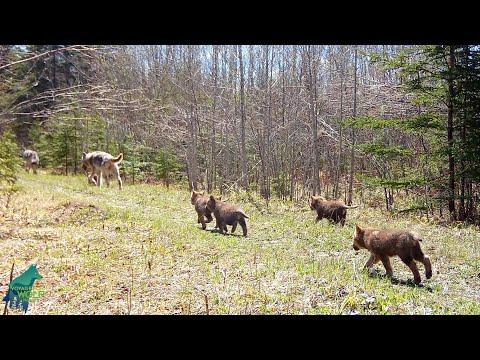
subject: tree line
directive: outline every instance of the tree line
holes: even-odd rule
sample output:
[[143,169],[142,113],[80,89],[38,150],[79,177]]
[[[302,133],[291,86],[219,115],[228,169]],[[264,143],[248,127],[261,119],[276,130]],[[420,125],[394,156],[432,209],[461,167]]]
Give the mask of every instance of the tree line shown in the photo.
[[[185,181],[191,189],[201,188],[222,193],[237,189],[258,192],[267,202],[272,196],[297,201],[311,195],[342,198],[348,203],[380,198],[388,211],[415,211],[430,216],[437,213],[455,220],[478,222],[480,133],[479,106],[479,47],[474,45],[400,46],[235,45],[98,46],[97,45],[0,46],[0,131],[14,130],[19,144],[38,148],[45,165],[65,173],[78,172],[80,152],[101,149],[112,153],[121,152],[126,156],[122,174],[133,182],[156,178],[166,182]],[[410,198],[408,207],[398,208],[398,196]]]

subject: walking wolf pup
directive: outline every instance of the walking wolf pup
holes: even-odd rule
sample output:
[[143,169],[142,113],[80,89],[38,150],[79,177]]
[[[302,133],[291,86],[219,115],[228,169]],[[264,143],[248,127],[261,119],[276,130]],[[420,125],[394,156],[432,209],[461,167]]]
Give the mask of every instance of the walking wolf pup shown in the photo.
[[415,234],[405,230],[383,230],[371,228],[361,228],[356,224],[353,247],[356,252],[363,248],[369,250],[371,255],[364,267],[367,269],[371,268],[376,262],[382,261],[388,276],[392,278],[393,272],[389,258],[393,256],[399,256],[404,263],[409,267],[414,276],[414,281],[417,285],[422,281],[415,260],[423,263],[425,270],[425,274],[427,279],[431,278],[432,274],[431,263],[429,257],[424,255],[420,246],[422,239]]
[[[197,223],[202,223],[202,229],[205,230],[206,228],[206,223],[213,221],[212,213],[206,206],[209,198],[206,196],[202,196],[205,194],[202,192],[198,192],[193,189],[191,196],[191,204],[195,206],[195,209],[197,213],[198,218]],[[207,219],[205,222],[205,218]]]
[[317,214],[316,222],[317,222],[324,218],[328,219],[334,223],[338,223],[340,222],[343,227],[345,224],[347,211],[345,210],[350,209],[357,208],[359,205],[351,206],[347,206],[343,201],[333,200],[327,200],[320,196],[311,196],[310,201],[310,206],[311,210],[316,210]]
[[211,195],[206,205],[207,209],[211,211],[215,216],[218,227],[221,233],[228,232],[227,225],[232,225],[231,233],[234,233],[238,223],[242,228],[243,232],[243,236],[247,236],[247,228],[245,220],[248,217],[243,210],[238,207],[234,205],[223,202],[218,198],[216,198],[212,195]]

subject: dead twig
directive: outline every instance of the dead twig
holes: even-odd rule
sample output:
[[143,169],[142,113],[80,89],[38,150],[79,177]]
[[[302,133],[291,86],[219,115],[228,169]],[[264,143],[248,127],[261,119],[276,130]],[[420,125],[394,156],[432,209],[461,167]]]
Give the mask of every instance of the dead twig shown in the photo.
[[[13,262],[10,275],[9,287],[11,283],[13,278],[14,264]],[[3,315],[7,315],[8,307],[8,301],[6,301],[4,309]]]

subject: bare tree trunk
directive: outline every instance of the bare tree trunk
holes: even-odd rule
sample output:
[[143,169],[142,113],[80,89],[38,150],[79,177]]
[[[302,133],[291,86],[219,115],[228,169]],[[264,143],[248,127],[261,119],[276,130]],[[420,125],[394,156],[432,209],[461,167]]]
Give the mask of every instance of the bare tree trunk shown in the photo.
[[191,100],[192,104],[190,107],[190,115],[188,120],[190,137],[189,150],[188,152],[189,156],[189,166],[191,177],[190,182],[192,183],[193,189],[198,190],[198,170],[197,147],[198,143],[197,134],[197,121],[198,123],[197,101],[195,91],[195,86],[193,76],[193,47],[188,45],[188,61],[189,79],[191,94]]
[[343,140],[343,133],[342,135],[343,125],[342,123],[343,119],[343,111],[344,79],[344,59],[342,59],[341,81],[340,92],[341,90],[340,101],[340,119],[339,140],[339,144],[336,170],[334,190],[334,198],[337,199],[339,191],[339,180],[342,160]]
[[313,173],[313,179],[314,183],[313,192],[315,194],[321,194],[321,184],[319,170],[319,166],[318,139],[318,128],[315,90],[316,84],[316,74],[314,69],[312,69],[312,58],[313,52],[311,46],[312,45],[308,45],[307,53],[308,61],[308,85],[310,105],[310,114],[312,125],[312,143],[314,156]]
[[245,107],[245,101],[244,78],[243,60],[242,53],[242,47],[240,44],[238,47],[238,52],[240,68],[240,85],[241,117],[240,129],[241,143],[241,147],[240,152],[242,168],[242,184],[245,189],[248,189],[248,169],[246,153],[245,140],[245,124],[246,120]]
[[216,111],[218,92],[218,48],[215,44],[213,47],[213,56],[214,62],[213,67],[214,89],[214,94],[212,112],[210,124],[211,128],[210,147],[210,157],[208,166],[207,171],[208,171],[207,178],[207,191],[210,193],[214,187],[215,159],[215,155],[216,149],[215,145],[216,141],[215,137]]
[[449,193],[448,206],[451,220],[456,220],[455,201],[455,163],[453,153],[453,144],[454,140],[453,135],[453,121],[454,111],[453,100],[455,95],[454,92],[454,83],[453,73],[455,66],[455,47],[451,44],[449,47],[448,68],[449,66],[448,87],[447,105],[448,111],[447,131],[448,147],[449,177]]
[[[461,190],[459,216],[460,220],[465,221],[467,218],[467,212],[465,204],[465,191],[466,185],[465,166],[464,155],[462,155],[460,163],[461,171]],[[464,110],[461,134],[462,143],[465,144],[466,142],[466,129],[467,117],[469,116],[466,105],[468,100],[467,98],[467,94],[465,91],[464,100]],[[469,66],[469,57],[470,55],[469,46],[464,46],[466,66],[467,70]]]
[[[351,132],[351,140],[352,146],[351,144],[350,165],[350,174],[348,196],[348,206],[352,205],[353,197],[353,187],[354,175],[355,155],[354,151],[355,141],[355,131],[352,125]],[[354,94],[353,115],[354,120],[357,115],[357,46],[355,46],[354,61]]]
[[[463,222],[466,218],[465,195],[466,178],[465,175],[465,162],[463,156],[462,157],[460,163],[461,179],[460,200],[459,219]],[[466,144],[466,123],[467,111],[465,107],[464,112],[464,118],[461,131],[462,143]]]
[[262,142],[262,146],[259,146],[261,159],[262,183],[261,190],[261,194],[267,201],[270,197],[269,186],[269,165],[270,157],[269,159],[270,137],[270,109],[265,110],[266,106],[270,107],[269,90],[269,47],[267,44],[265,47],[265,66],[263,82],[262,86],[263,90],[266,95],[264,95],[262,115],[262,123],[263,127],[262,136],[263,140]]

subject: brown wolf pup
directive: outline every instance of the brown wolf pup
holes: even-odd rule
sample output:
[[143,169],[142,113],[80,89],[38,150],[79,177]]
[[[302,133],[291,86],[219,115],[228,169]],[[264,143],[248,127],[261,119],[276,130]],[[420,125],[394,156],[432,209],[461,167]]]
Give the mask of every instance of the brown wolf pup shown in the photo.
[[426,278],[430,279],[432,275],[431,263],[429,257],[424,255],[421,249],[420,244],[421,238],[411,232],[404,230],[384,230],[369,228],[362,229],[356,224],[353,247],[356,252],[363,248],[369,250],[371,255],[364,268],[368,269],[381,260],[388,276],[392,278],[393,272],[389,258],[393,256],[399,256],[404,263],[410,268],[414,276],[414,281],[417,285],[422,281],[415,260],[424,264]]
[[23,157],[25,160],[25,169],[28,173],[32,168],[34,174],[37,174],[37,168],[39,164],[39,157],[37,152],[32,150],[29,150],[25,149],[23,153]]
[[89,174],[88,168],[86,164],[82,164],[82,169],[84,173],[87,177],[87,183],[93,185],[97,185],[98,179],[98,178],[97,174],[93,173],[94,174]]
[[234,233],[238,223],[242,228],[243,232],[243,236],[247,236],[247,228],[245,218],[248,218],[244,211],[237,206],[220,201],[220,199],[215,197],[211,195],[206,205],[207,209],[211,211],[215,216],[217,224],[221,234],[228,232],[227,225],[232,225],[231,233]]
[[[213,221],[212,213],[206,206],[209,199],[207,196],[202,196],[205,194],[202,192],[198,192],[193,189],[191,197],[191,204],[195,206],[195,209],[197,213],[198,217],[197,223],[202,223],[202,229],[205,230],[206,228],[206,223]],[[205,221],[205,217],[206,219],[208,221]]]
[[335,200],[327,200],[320,196],[311,196],[310,201],[310,206],[311,210],[316,210],[317,214],[316,222],[320,221],[321,219],[326,218],[335,223],[340,222],[343,227],[345,225],[346,215],[346,210],[349,209],[357,208],[359,205],[351,206],[347,206],[343,201]]
[[[110,183],[109,178],[111,176],[116,178],[118,182],[119,187],[120,191],[123,187],[122,181],[120,175],[119,168],[118,164],[123,160],[123,155],[122,153],[115,157],[105,152],[99,151],[95,151],[88,154],[84,152],[82,154],[82,168],[86,169],[87,172],[90,172],[89,182],[94,182],[97,186],[101,187],[103,177],[104,177],[108,187]],[[98,180],[96,182],[94,178],[96,174]]]

